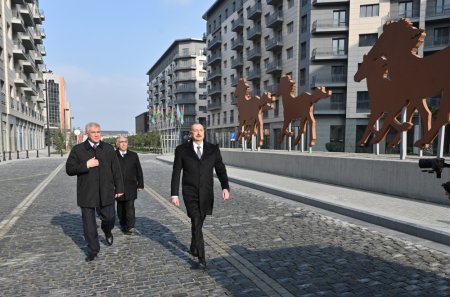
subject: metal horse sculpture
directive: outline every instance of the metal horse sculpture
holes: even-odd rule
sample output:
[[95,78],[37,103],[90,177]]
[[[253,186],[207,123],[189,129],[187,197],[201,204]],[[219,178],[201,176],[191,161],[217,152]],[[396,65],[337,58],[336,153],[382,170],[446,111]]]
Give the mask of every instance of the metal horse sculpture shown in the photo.
[[249,92],[249,87],[247,81],[241,77],[236,88],[235,95],[238,99],[237,104],[239,112],[239,123],[238,142],[244,134],[245,139],[250,143],[252,135],[260,135],[259,145],[263,145],[263,120],[262,113],[265,111],[273,108],[276,98],[272,96],[270,92],[264,92],[262,97],[256,96],[251,96]]
[[[386,135],[392,126],[397,132],[393,140],[389,142],[388,147],[392,147],[398,144],[400,141],[401,132],[409,129],[413,127],[412,120],[413,113],[417,109],[421,116],[423,124],[423,133],[429,130],[431,123],[431,114],[426,102],[426,98],[416,98],[409,100],[403,94],[404,91],[398,88],[394,81],[387,79],[387,61],[382,57],[375,60],[370,59],[365,54],[359,68],[354,77],[355,81],[359,82],[366,78],[369,95],[369,101],[371,113],[368,125],[362,137],[358,142],[358,145],[363,146],[367,141],[371,134],[375,136],[371,141],[371,144],[379,143]],[[397,118],[400,114],[404,106],[407,106],[407,118],[405,123],[400,123]],[[383,122],[382,128],[378,131],[375,130],[374,123],[384,115],[386,115]]]
[[295,145],[299,144],[302,134],[306,133],[306,124],[308,120],[311,127],[311,131],[310,146],[314,146],[316,139],[316,122],[314,116],[314,105],[319,99],[330,97],[333,93],[330,91],[326,91],[325,87],[321,87],[314,89],[312,93],[303,92],[303,93],[296,97],[293,95],[296,85],[289,75],[281,77],[279,86],[275,97],[282,96],[284,115],[284,122],[279,141],[281,144],[286,134],[289,138],[294,136],[294,132],[288,131],[289,124],[296,121],[298,118],[300,121],[300,127],[299,134],[295,140]]
[[382,57],[386,59],[389,76],[393,84],[400,90],[402,90],[402,97],[411,100],[415,100],[435,96],[441,96],[439,109],[436,120],[432,124],[429,130],[425,132],[421,139],[414,144],[420,148],[429,146],[438,134],[440,128],[450,122],[450,46],[444,49],[431,55],[424,57],[417,56],[417,50],[423,43],[426,35],[424,30],[414,27],[408,19],[402,19],[398,21],[386,23],[383,27],[383,31],[376,43],[368,53],[367,55],[370,60],[375,60]]

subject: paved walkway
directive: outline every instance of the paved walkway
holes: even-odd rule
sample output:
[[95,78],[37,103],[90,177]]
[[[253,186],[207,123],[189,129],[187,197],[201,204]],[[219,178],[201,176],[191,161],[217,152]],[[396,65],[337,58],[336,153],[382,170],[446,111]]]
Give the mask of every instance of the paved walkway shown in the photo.
[[[354,189],[294,178],[239,168],[237,167],[227,166],[228,174],[231,181],[249,187],[271,193],[275,195],[290,199],[378,225],[436,242],[450,245],[450,206],[441,205]],[[168,163],[173,163],[173,155],[165,155],[157,158]],[[446,199],[443,192],[442,199]]]

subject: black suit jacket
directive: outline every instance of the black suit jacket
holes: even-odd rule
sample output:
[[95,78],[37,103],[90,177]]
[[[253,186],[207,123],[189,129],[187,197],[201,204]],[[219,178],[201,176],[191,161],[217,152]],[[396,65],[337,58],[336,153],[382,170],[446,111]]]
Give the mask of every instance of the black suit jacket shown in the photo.
[[138,154],[132,151],[128,150],[123,158],[119,150],[115,150],[118,157],[124,182],[125,191],[124,200],[133,200],[137,198],[137,188],[144,188],[143,173]]
[[[66,162],[66,173],[71,176],[77,175],[77,204],[81,207],[96,207],[109,205],[115,203],[115,193],[123,193],[124,188],[120,166],[117,156],[114,149],[111,145],[101,141],[95,151],[91,146],[87,139],[86,142],[75,145],[72,149]],[[99,161],[99,167],[87,168],[87,161],[95,156]]]
[[190,141],[180,145],[176,148],[171,183],[171,196],[179,196],[179,187],[181,171],[183,171],[182,182],[182,189],[183,199],[187,200],[192,199],[199,199],[200,211],[202,215],[212,215],[214,199],[213,182],[213,171],[215,170],[221,184],[222,189],[229,189],[228,179],[225,165],[224,165],[218,145],[214,145],[208,142],[204,142],[202,158],[200,160],[194,150],[193,143],[194,142]]

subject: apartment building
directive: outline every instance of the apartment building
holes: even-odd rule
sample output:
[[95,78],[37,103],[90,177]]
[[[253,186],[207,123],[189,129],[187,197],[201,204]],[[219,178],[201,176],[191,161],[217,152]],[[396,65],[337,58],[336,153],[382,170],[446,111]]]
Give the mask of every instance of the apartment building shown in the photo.
[[[234,92],[238,80],[241,76],[248,80],[254,95],[259,95],[265,91],[275,92],[281,75],[289,74],[297,84],[297,95],[323,85],[334,93],[330,98],[319,101],[315,106],[317,140],[314,150],[325,151],[328,143],[338,150],[350,152],[372,152],[372,146],[361,147],[355,146],[368,123],[369,109],[369,99],[365,81],[360,83],[354,82],[353,77],[364,54],[368,52],[381,33],[383,24],[387,21],[408,17],[417,26],[426,30],[427,36],[425,44],[420,50],[424,56],[449,46],[450,0],[412,1],[326,0],[217,0],[203,16],[207,23],[206,33],[208,56],[208,98],[207,133],[208,139],[225,147],[234,146],[230,139],[230,133],[237,132],[238,114]],[[283,117],[282,103],[279,97],[274,109],[264,113],[264,129],[265,147],[273,149],[287,149],[288,142],[278,143]],[[412,147],[414,140],[420,136],[418,125],[408,133],[408,147]],[[297,134],[299,122],[291,127]],[[438,102],[439,98],[432,98],[431,104]],[[385,141],[381,146],[381,151],[385,151]],[[394,136],[389,134],[387,140]]]
[[[148,107],[151,117],[156,113],[164,116],[156,120],[150,118],[150,131],[160,131],[164,133],[176,129],[181,129],[181,133],[183,141],[187,139],[189,132],[190,125],[195,122],[206,123],[207,100],[206,99],[206,66],[205,41],[202,39],[195,39],[190,38],[175,40],[166,51],[150,69],[147,73],[149,79],[147,84],[148,88]],[[162,119],[172,115],[168,112],[174,110],[182,112],[183,124],[179,121],[171,122]]]
[[[47,99],[47,104],[45,105],[43,110],[46,117],[48,116],[48,122],[49,126],[50,134],[53,134],[57,131],[61,130],[62,131],[69,132],[72,130],[71,111],[70,102],[66,97],[65,86],[65,82],[64,77],[56,75],[49,71],[43,73],[45,95]],[[48,107],[48,114],[47,111],[47,105]]]
[[39,9],[39,0],[2,0],[0,6],[0,78],[1,98],[0,111],[1,115],[0,124],[0,152],[33,149],[38,149],[45,146],[45,126],[43,72],[45,68],[43,58],[46,54],[43,42],[45,35],[42,24],[45,19],[43,11]]

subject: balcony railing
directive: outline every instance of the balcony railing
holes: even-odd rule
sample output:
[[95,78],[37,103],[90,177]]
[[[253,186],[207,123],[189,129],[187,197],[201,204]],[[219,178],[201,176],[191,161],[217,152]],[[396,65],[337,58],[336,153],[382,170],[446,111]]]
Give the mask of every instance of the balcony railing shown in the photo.
[[267,86],[267,91],[272,93],[272,95],[274,95],[278,89],[279,85],[278,84],[275,84]]
[[243,66],[244,65],[243,58],[236,58],[238,59],[233,59],[231,62],[231,68],[236,69],[234,68],[243,67]]
[[221,93],[221,86],[217,86],[213,87],[209,87],[208,90],[208,94],[209,96],[219,93]]
[[269,5],[276,5],[283,2],[281,1],[283,0],[268,0],[265,2]]
[[314,33],[329,32],[340,32],[347,31],[348,29],[348,21],[338,22],[337,22],[333,20],[316,20],[315,22],[314,20],[312,27],[312,32]]
[[271,62],[267,64],[266,69],[266,73],[269,74],[279,73],[282,72],[282,62],[280,61],[276,61],[278,62]]
[[208,102],[207,107],[208,110],[213,110],[220,109],[222,105],[221,101],[215,101],[211,102]]
[[283,45],[283,40],[281,36],[278,36],[271,39],[268,39],[266,43],[266,49],[267,51],[271,51],[276,50],[282,47]]
[[255,25],[247,31],[247,39],[249,40],[253,40],[257,38],[261,38],[260,37],[262,33],[262,30],[260,25]]
[[349,0],[313,0],[313,5],[324,5],[337,4],[348,3],[351,1]]
[[196,69],[196,67],[195,63],[178,63],[175,67],[175,71],[181,70],[192,69]]
[[324,86],[332,87],[345,86],[347,83],[347,75],[346,73],[344,74],[335,74],[331,75],[321,74],[312,76],[311,82],[310,85],[313,89],[313,87]]
[[208,49],[210,50],[221,44],[221,35],[217,34],[219,35],[215,35],[212,39],[208,44]]
[[231,44],[231,48],[232,50],[236,50],[242,48],[243,46],[243,37],[238,37],[237,39],[233,40],[232,40]]
[[191,86],[190,85],[186,86],[177,86],[175,90],[175,93],[183,93],[183,92],[187,93],[192,92],[196,92],[197,90],[195,86]]
[[450,16],[450,5],[428,5],[426,9],[426,15],[427,19],[430,18],[434,19],[449,18]]
[[217,52],[213,54],[208,57],[208,65],[210,65],[216,62],[221,61],[221,52]]
[[257,47],[252,49],[247,52],[247,60],[252,61],[257,60],[261,58],[261,48],[259,47]]
[[274,27],[281,24],[283,21],[283,12],[281,11],[277,11],[267,16],[266,19],[266,26],[270,28]]
[[237,86],[239,82],[239,78],[234,78],[233,80],[232,78],[231,85],[232,87],[236,87]]
[[262,8],[261,3],[256,3],[254,6],[250,7],[247,13],[248,20],[249,19],[250,19],[254,20],[260,17],[262,13]]
[[232,27],[231,27],[233,32],[240,31],[242,30],[244,25],[243,18],[241,17],[238,18],[232,21]]
[[261,70],[259,69],[254,69],[256,70],[249,71],[248,74],[248,80],[257,80],[261,78]]
[[425,39],[424,50],[425,51],[433,51],[440,50],[450,45],[450,35],[448,36],[443,36],[427,39]]
[[347,57],[347,50],[345,49],[324,48],[314,48],[312,52],[312,59],[315,60],[336,59],[346,59]]
[[220,70],[215,70],[217,71],[212,71],[208,72],[207,79],[207,80],[211,80],[222,76],[222,74]]

